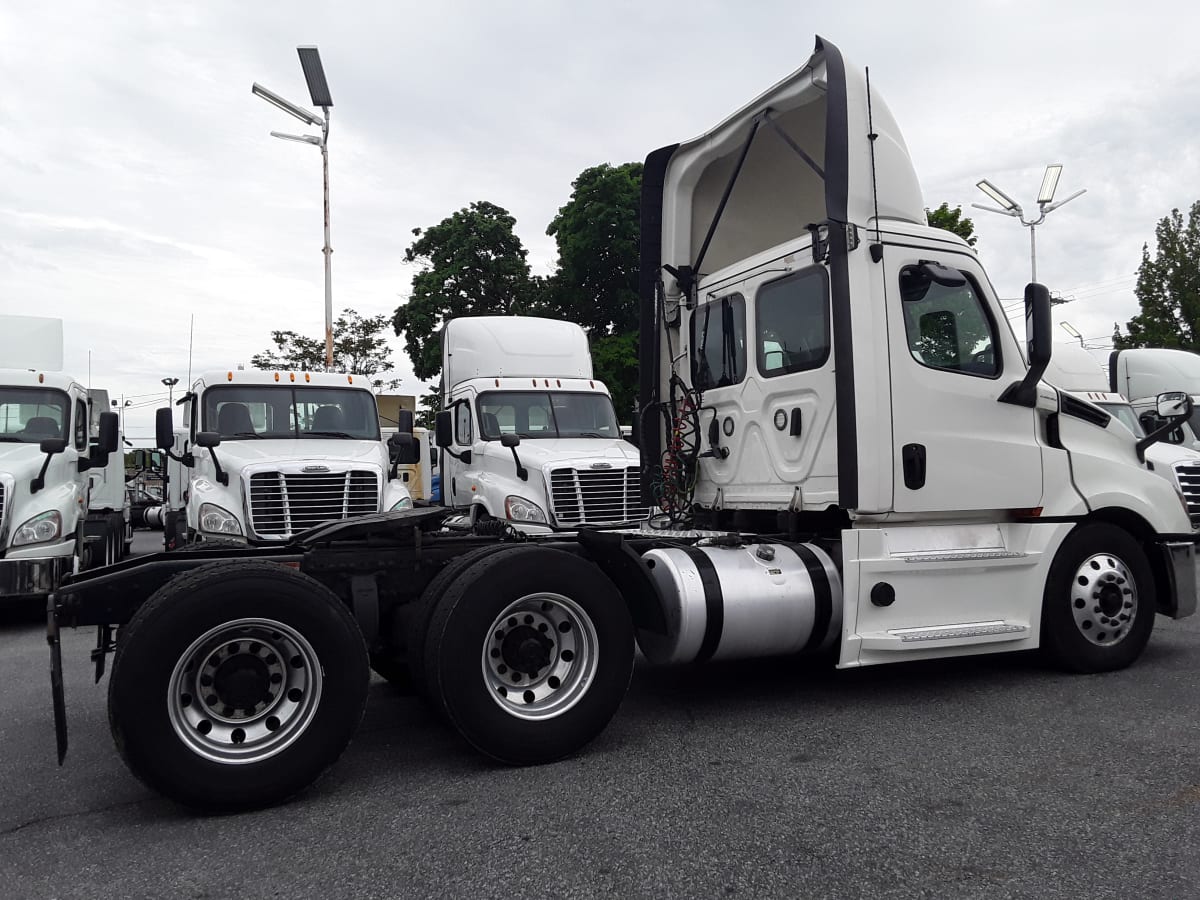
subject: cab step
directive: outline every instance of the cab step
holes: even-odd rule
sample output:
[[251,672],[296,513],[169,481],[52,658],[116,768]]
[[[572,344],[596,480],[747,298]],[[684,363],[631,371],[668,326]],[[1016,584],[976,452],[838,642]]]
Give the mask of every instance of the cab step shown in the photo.
[[1030,636],[1029,624],[1002,620],[894,629],[884,632],[865,633],[860,636],[862,649],[905,651],[1022,640]]

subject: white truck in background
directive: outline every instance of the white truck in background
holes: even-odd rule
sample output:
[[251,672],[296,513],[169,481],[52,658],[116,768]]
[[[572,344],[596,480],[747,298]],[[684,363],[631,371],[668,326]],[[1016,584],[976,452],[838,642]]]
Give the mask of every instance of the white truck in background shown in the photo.
[[[1129,400],[1144,426],[1153,426],[1158,420],[1155,411],[1155,396],[1164,391],[1183,391],[1200,404],[1200,355],[1184,350],[1160,348],[1140,348],[1114,351],[1110,354],[1108,378],[1110,390],[1121,393]],[[1200,451],[1200,413],[1194,412],[1190,420],[1164,439],[1168,442]]]
[[[129,553],[132,540],[132,526],[130,514],[130,502],[126,487],[123,447],[124,437],[122,430],[118,427],[116,451],[108,454],[106,463],[101,466],[93,466],[88,469],[88,516],[85,525],[85,539],[91,559],[97,564],[109,565],[118,561]],[[108,390],[88,389],[92,433],[99,435],[101,415],[111,413]],[[98,443],[98,438],[93,437],[92,444]]]
[[441,504],[464,511],[472,523],[488,519],[509,520],[527,531],[629,523],[647,519],[649,508],[639,500],[640,452],[622,437],[608,389],[594,377],[586,333],[576,324],[547,318],[507,316],[453,318],[442,330],[444,405],[436,420],[436,444],[440,448]]
[[327,521],[412,507],[411,495],[395,474],[394,463],[403,463],[413,447],[411,413],[405,412],[393,460],[381,438],[376,401],[367,378],[350,374],[232,370],[203,373],[179,402],[182,422],[176,428],[170,408],[157,410],[156,437],[158,448],[169,451],[164,540],[170,549],[207,544],[280,545],[295,535]]
[[[118,523],[121,514],[92,513],[91,486],[93,472],[105,476],[112,461],[121,466],[117,414],[103,410],[92,416],[87,389],[75,378],[61,372],[63,355],[62,320],[37,317],[0,316],[0,401],[0,602],[48,595],[66,575],[119,557],[126,531]],[[84,538],[89,534],[96,538],[91,545]]]
[[[1112,391],[1109,376],[1102,364],[1083,347],[1073,343],[1055,344],[1050,363],[1043,378],[1049,383],[1097,406],[1112,415],[1114,419],[1130,431],[1135,441],[1145,438],[1147,433],[1143,420],[1152,427],[1157,424],[1148,410],[1140,417],[1128,399],[1119,392]],[[1162,441],[1145,446],[1143,453],[1147,467],[1176,486],[1186,500],[1189,516],[1194,526],[1200,526],[1200,451],[1171,441],[1167,434]],[[1185,423],[1181,428],[1191,430]]]

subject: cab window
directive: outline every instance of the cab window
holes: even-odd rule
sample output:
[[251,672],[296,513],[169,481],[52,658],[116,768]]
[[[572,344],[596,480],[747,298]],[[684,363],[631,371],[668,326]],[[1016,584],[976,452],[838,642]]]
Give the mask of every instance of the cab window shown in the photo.
[[830,352],[830,334],[828,294],[824,269],[814,268],[763,285],[759,290],[755,306],[757,342],[757,363],[760,374],[767,378],[819,368],[828,360]]
[[907,266],[900,271],[900,292],[908,346],[914,360],[929,368],[987,377],[996,377],[1001,369],[996,347],[996,330],[983,302],[977,285],[970,276],[963,272],[964,284],[955,286],[940,285],[920,266]]
[[473,441],[471,415],[471,408],[469,402],[460,402],[455,408],[455,441],[461,445],[470,445]]
[[83,401],[77,400],[76,407],[74,425],[74,446],[76,450],[81,451],[88,449],[88,429],[89,419],[87,406]]
[[691,318],[692,373],[693,385],[701,391],[738,384],[746,377],[746,305],[743,295],[734,293],[696,307]]

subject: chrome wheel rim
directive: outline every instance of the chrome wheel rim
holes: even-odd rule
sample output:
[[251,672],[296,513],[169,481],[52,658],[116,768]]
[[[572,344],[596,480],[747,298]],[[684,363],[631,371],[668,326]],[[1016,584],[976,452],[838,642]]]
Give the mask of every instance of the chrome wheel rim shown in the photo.
[[563,714],[582,699],[594,679],[598,663],[598,639],[592,620],[576,602],[560,594],[538,593],[525,596],[512,603],[495,619],[484,640],[482,659],[483,676],[494,701],[508,714],[527,720],[545,720]]
[[184,744],[197,755],[219,763],[242,764],[258,762],[281,752],[304,732],[315,716],[321,697],[323,674],[315,651],[301,633],[279,621],[249,618],[226,622],[198,637],[179,658],[169,682],[167,702],[171,725]]
[[1137,587],[1126,564],[1117,555],[1101,553],[1091,556],[1078,567],[1072,583],[1071,608],[1076,626],[1085,639],[1096,646],[1109,647],[1119,643],[1126,638],[1138,611],[1138,598]]

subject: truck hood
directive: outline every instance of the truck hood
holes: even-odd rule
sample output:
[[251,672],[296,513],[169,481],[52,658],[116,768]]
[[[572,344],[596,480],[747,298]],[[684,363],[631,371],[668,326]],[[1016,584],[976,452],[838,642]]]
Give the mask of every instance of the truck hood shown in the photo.
[[39,445],[28,443],[0,443],[0,472],[12,475],[15,480],[19,481],[24,480],[28,481],[37,475],[45,459],[45,454],[41,452]]
[[[371,463],[383,466],[385,459],[383,444],[379,441],[322,438],[297,440],[289,439],[233,440],[216,447],[217,458],[223,469],[239,470],[249,465],[271,462],[283,464],[304,463],[331,463],[340,464]],[[208,451],[204,448],[193,447],[196,457],[208,457]]]
[[1145,449],[1145,459],[1157,466],[1161,465],[1171,467],[1180,462],[1197,463],[1200,459],[1200,452],[1195,451],[1188,448],[1161,441]]
[[[575,438],[571,439],[536,439],[523,441],[516,451],[523,465],[530,468],[547,469],[563,464],[569,465],[580,460],[601,461],[610,462],[614,468],[639,465],[640,454],[637,448],[628,442],[620,439]],[[502,447],[498,441],[488,443],[488,455],[498,454],[511,459],[511,451]]]

